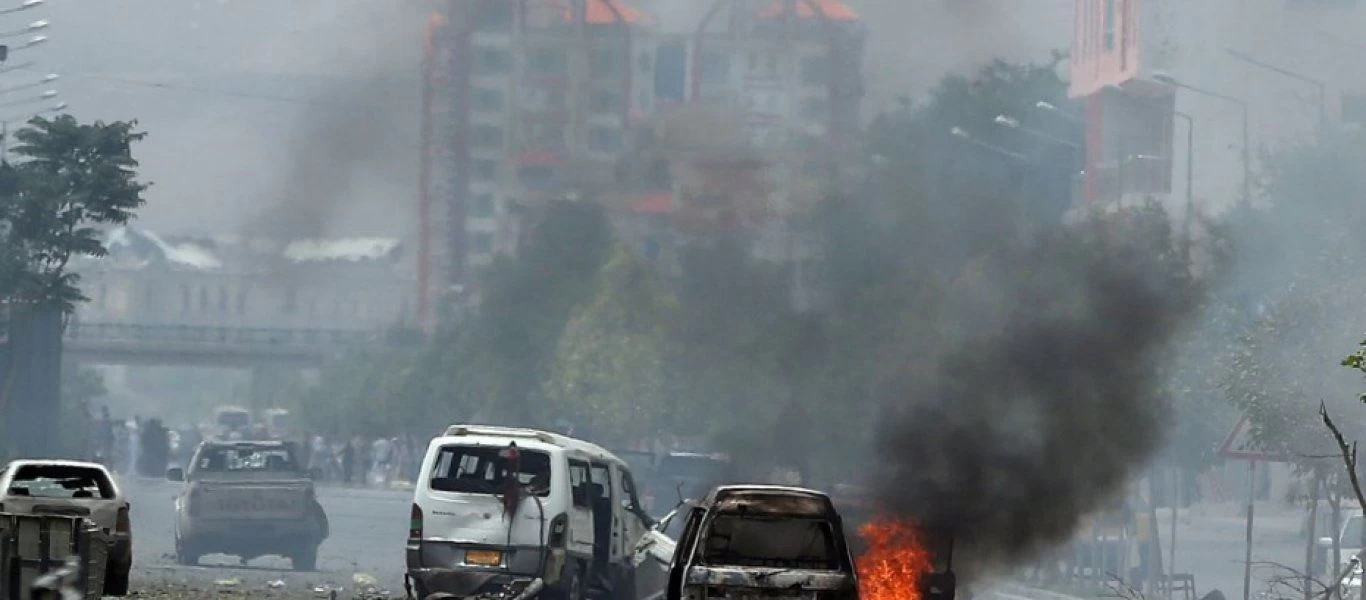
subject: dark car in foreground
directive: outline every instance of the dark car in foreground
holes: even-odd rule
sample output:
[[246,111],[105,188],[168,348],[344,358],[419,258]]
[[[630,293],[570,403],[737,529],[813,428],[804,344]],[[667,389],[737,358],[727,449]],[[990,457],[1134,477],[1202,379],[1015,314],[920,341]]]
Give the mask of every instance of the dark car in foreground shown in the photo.
[[829,497],[821,492],[797,487],[758,485],[728,485],[715,488],[694,506],[687,508],[687,518],[680,533],[670,566],[664,596],[665,600],[697,600],[710,597],[740,597],[761,596],[768,600],[858,600],[858,582],[853,559],[844,534],[843,522]]

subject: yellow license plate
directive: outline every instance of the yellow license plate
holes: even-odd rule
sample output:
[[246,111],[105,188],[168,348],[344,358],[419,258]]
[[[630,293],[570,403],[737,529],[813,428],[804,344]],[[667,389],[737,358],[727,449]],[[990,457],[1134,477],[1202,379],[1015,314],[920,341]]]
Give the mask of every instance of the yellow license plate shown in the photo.
[[496,566],[500,564],[501,560],[501,552],[488,550],[468,550],[465,559],[466,564],[490,566]]

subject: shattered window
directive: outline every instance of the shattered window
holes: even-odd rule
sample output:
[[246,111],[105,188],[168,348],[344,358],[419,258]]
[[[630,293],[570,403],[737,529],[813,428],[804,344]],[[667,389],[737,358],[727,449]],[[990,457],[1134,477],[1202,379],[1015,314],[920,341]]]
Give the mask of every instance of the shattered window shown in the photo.
[[825,520],[775,517],[769,518],[755,518],[736,515],[719,515],[713,521],[704,539],[705,545],[702,550],[704,564],[729,566],[835,570],[840,569],[832,524]]
[[12,496],[27,496],[44,498],[111,499],[115,497],[113,486],[104,473],[97,469],[85,467],[46,465],[26,465],[18,468],[7,492]]
[[196,459],[196,469],[201,472],[283,472],[298,471],[298,466],[292,453],[285,448],[205,447]]
[[[437,458],[430,484],[431,489],[437,491],[482,494],[502,494],[513,466],[502,454],[506,448],[478,446],[447,446],[442,448]],[[530,492],[541,497],[549,497],[551,482],[551,465],[549,455],[543,452],[520,450],[515,470],[511,475]]]

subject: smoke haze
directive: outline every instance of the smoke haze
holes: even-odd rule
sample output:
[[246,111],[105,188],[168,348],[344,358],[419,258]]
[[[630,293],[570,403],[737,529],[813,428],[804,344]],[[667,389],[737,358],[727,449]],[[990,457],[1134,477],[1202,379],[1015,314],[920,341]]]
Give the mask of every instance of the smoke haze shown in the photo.
[[[1159,445],[1165,400],[1157,394],[1159,354],[1191,310],[1190,285],[1159,257],[1171,255],[1165,236],[1145,236],[1096,226],[1070,232],[1055,231],[991,258],[961,292],[965,299],[940,323],[949,341],[935,349],[930,373],[906,376],[893,385],[891,405],[877,434],[879,496],[884,506],[927,524],[952,528],[971,558],[967,569],[1017,561],[1047,545],[1068,540],[1082,517],[1109,502]],[[1108,231],[1133,240],[1107,239]]]

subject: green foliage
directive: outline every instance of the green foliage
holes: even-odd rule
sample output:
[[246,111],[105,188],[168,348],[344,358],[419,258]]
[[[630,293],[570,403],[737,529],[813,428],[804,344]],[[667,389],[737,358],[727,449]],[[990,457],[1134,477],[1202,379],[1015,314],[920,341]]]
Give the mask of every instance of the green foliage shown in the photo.
[[1358,309],[1358,300],[1366,290],[1366,278],[1356,264],[1365,248],[1358,233],[1366,222],[1366,210],[1356,198],[1366,184],[1366,173],[1358,167],[1366,157],[1366,134],[1340,131],[1314,143],[1291,146],[1264,158],[1263,204],[1238,208],[1230,220],[1240,268],[1231,288],[1246,297],[1262,299],[1266,309],[1236,332],[1239,347],[1228,358],[1225,388],[1228,398],[1251,418],[1254,439],[1264,447],[1290,454],[1301,469],[1324,469],[1323,456],[1332,456],[1338,450],[1323,428],[1316,409],[1322,400],[1348,439],[1366,437],[1366,415],[1347,406],[1357,395],[1354,382],[1336,365],[1358,368],[1360,351],[1343,359],[1339,350],[1353,345],[1366,324]]
[[19,143],[13,150],[19,161],[0,163],[0,218],[9,223],[9,232],[2,242],[4,259],[0,261],[0,295],[17,301],[52,304],[69,313],[77,302],[86,300],[77,287],[79,277],[65,269],[70,259],[76,255],[104,256],[105,251],[94,225],[126,223],[144,202],[142,193],[148,186],[137,181],[135,170],[138,164],[131,154],[131,144],[142,139],[146,134],[134,131],[135,122],[81,124],[68,114],[49,119],[36,117],[14,134]]
[[577,309],[559,340],[545,395],[552,413],[591,433],[593,438],[618,445],[658,433],[679,405],[671,389],[670,366],[672,362],[666,326],[674,321],[677,310],[676,302],[661,285],[651,267],[624,247],[618,247],[611,260],[598,272],[595,297]]

